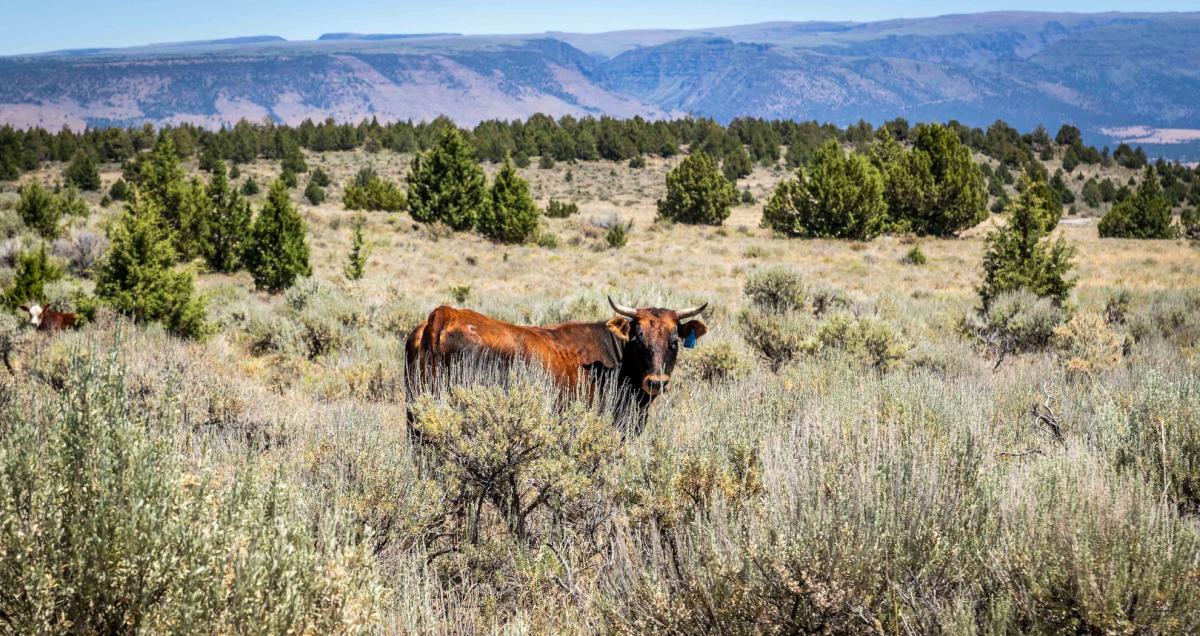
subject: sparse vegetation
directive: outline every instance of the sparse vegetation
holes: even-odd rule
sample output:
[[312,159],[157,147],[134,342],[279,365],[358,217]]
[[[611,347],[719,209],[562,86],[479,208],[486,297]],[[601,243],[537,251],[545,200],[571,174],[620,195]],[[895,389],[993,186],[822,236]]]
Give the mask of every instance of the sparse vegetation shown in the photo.
[[[735,191],[764,195],[791,176],[781,162],[817,161],[832,138],[871,164],[878,130],[864,121],[845,129],[794,122],[631,122],[545,118],[464,135],[490,175],[509,169],[548,210],[536,220],[539,249],[498,244],[405,214],[345,213],[340,205],[296,206],[286,190],[258,199],[259,222],[293,231],[239,232],[263,246],[303,245],[307,256],[281,294],[255,293],[240,260],[216,257],[214,245],[236,255],[239,218],[249,221],[250,201],[227,191],[282,171],[278,129],[249,124],[219,134],[182,128],[136,138],[137,153],[115,159],[95,144],[102,183],[128,179],[127,205],[98,208],[99,191],[43,190],[84,204],[59,216],[53,243],[22,221],[15,184],[0,194],[0,290],[30,289],[40,267],[42,305],[89,316],[78,332],[34,334],[26,314],[0,313],[0,404],[0,632],[146,632],[413,633],[1191,633],[1200,630],[1198,513],[1200,262],[1190,241],[1102,241],[1090,218],[1058,223],[1050,180],[1069,149],[1080,161],[1061,181],[1078,196],[1091,178],[1103,206],[1116,202],[1134,170],[1091,155],[1074,134],[947,126],[978,158],[985,183],[1001,188],[1009,210],[951,238],[912,238],[888,211],[875,241],[785,239],[759,226],[762,208],[732,207],[719,228],[657,221],[667,173],[700,151],[721,166],[740,144],[754,164]],[[449,302],[523,325],[610,319],[605,294],[638,306],[685,307],[707,302],[705,340],[681,351],[667,393],[652,406],[643,432],[621,436],[602,394],[586,400],[552,386],[537,368],[496,369],[488,360],[455,365],[442,388],[410,404],[404,392],[403,338],[438,305]],[[312,177],[349,185],[367,164],[387,183],[402,184],[412,151],[435,146],[447,121],[410,125],[317,123],[290,130]],[[1185,211],[1191,181],[1170,164],[1156,168],[1163,197]],[[21,178],[23,183],[54,183],[77,147],[94,148],[90,129],[70,151]],[[141,187],[154,187],[191,205],[169,223]],[[922,124],[895,120],[881,128],[913,155]],[[208,267],[180,261],[175,227],[199,228],[192,248]],[[172,137],[180,163],[152,156],[160,137]],[[558,160],[557,169],[520,168],[519,154]],[[198,162],[204,168],[203,207],[191,201]],[[240,177],[225,177],[219,163],[240,152]],[[619,222],[623,248],[608,249]]]

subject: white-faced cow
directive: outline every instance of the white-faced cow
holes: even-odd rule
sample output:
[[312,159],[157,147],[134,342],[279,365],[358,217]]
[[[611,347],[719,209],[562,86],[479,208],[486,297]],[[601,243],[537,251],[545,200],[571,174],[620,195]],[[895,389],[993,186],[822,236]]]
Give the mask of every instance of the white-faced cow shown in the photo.
[[38,303],[30,305],[22,305],[20,309],[28,313],[31,325],[38,331],[48,332],[65,330],[76,326],[79,316],[75,313],[54,311],[44,308]]

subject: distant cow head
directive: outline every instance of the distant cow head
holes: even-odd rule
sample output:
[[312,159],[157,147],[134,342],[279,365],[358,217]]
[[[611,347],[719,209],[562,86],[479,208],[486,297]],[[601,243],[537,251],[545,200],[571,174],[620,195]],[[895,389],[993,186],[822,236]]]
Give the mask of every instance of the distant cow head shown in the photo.
[[35,328],[40,327],[42,320],[43,308],[38,304],[36,303],[32,305],[21,305],[20,309],[27,312],[30,317],[30,324]]
[[608,329],[625,344],[622,362],[623,370],[634,385],[639,386],[646,395],[653,398],[666,389],[676,362],[679,345],[690,347],[708,331],[702,320],[687,320],[705,311],[707,304],[678,311],[659,308],[634,308],[615,303],[610,296],[609,303],[619,316],[607,321]]

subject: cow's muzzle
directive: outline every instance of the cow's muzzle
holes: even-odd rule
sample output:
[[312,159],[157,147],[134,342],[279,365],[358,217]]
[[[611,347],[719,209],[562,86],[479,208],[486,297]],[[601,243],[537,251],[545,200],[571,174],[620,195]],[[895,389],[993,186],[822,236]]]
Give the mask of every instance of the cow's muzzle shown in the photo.
[[651,396],[656,396],[665,390],[670,378],[666,375],[649,375],[644,378],[642,385],[644,392]]

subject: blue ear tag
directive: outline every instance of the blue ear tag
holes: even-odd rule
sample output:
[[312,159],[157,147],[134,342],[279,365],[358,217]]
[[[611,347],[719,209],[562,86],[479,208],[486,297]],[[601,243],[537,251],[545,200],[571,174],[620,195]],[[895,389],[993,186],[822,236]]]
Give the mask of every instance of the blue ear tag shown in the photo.
[[697,340],[696,332],[694,330],[690,332],[685,340],[684,345],[687,348],[694,348],[696,344]]

